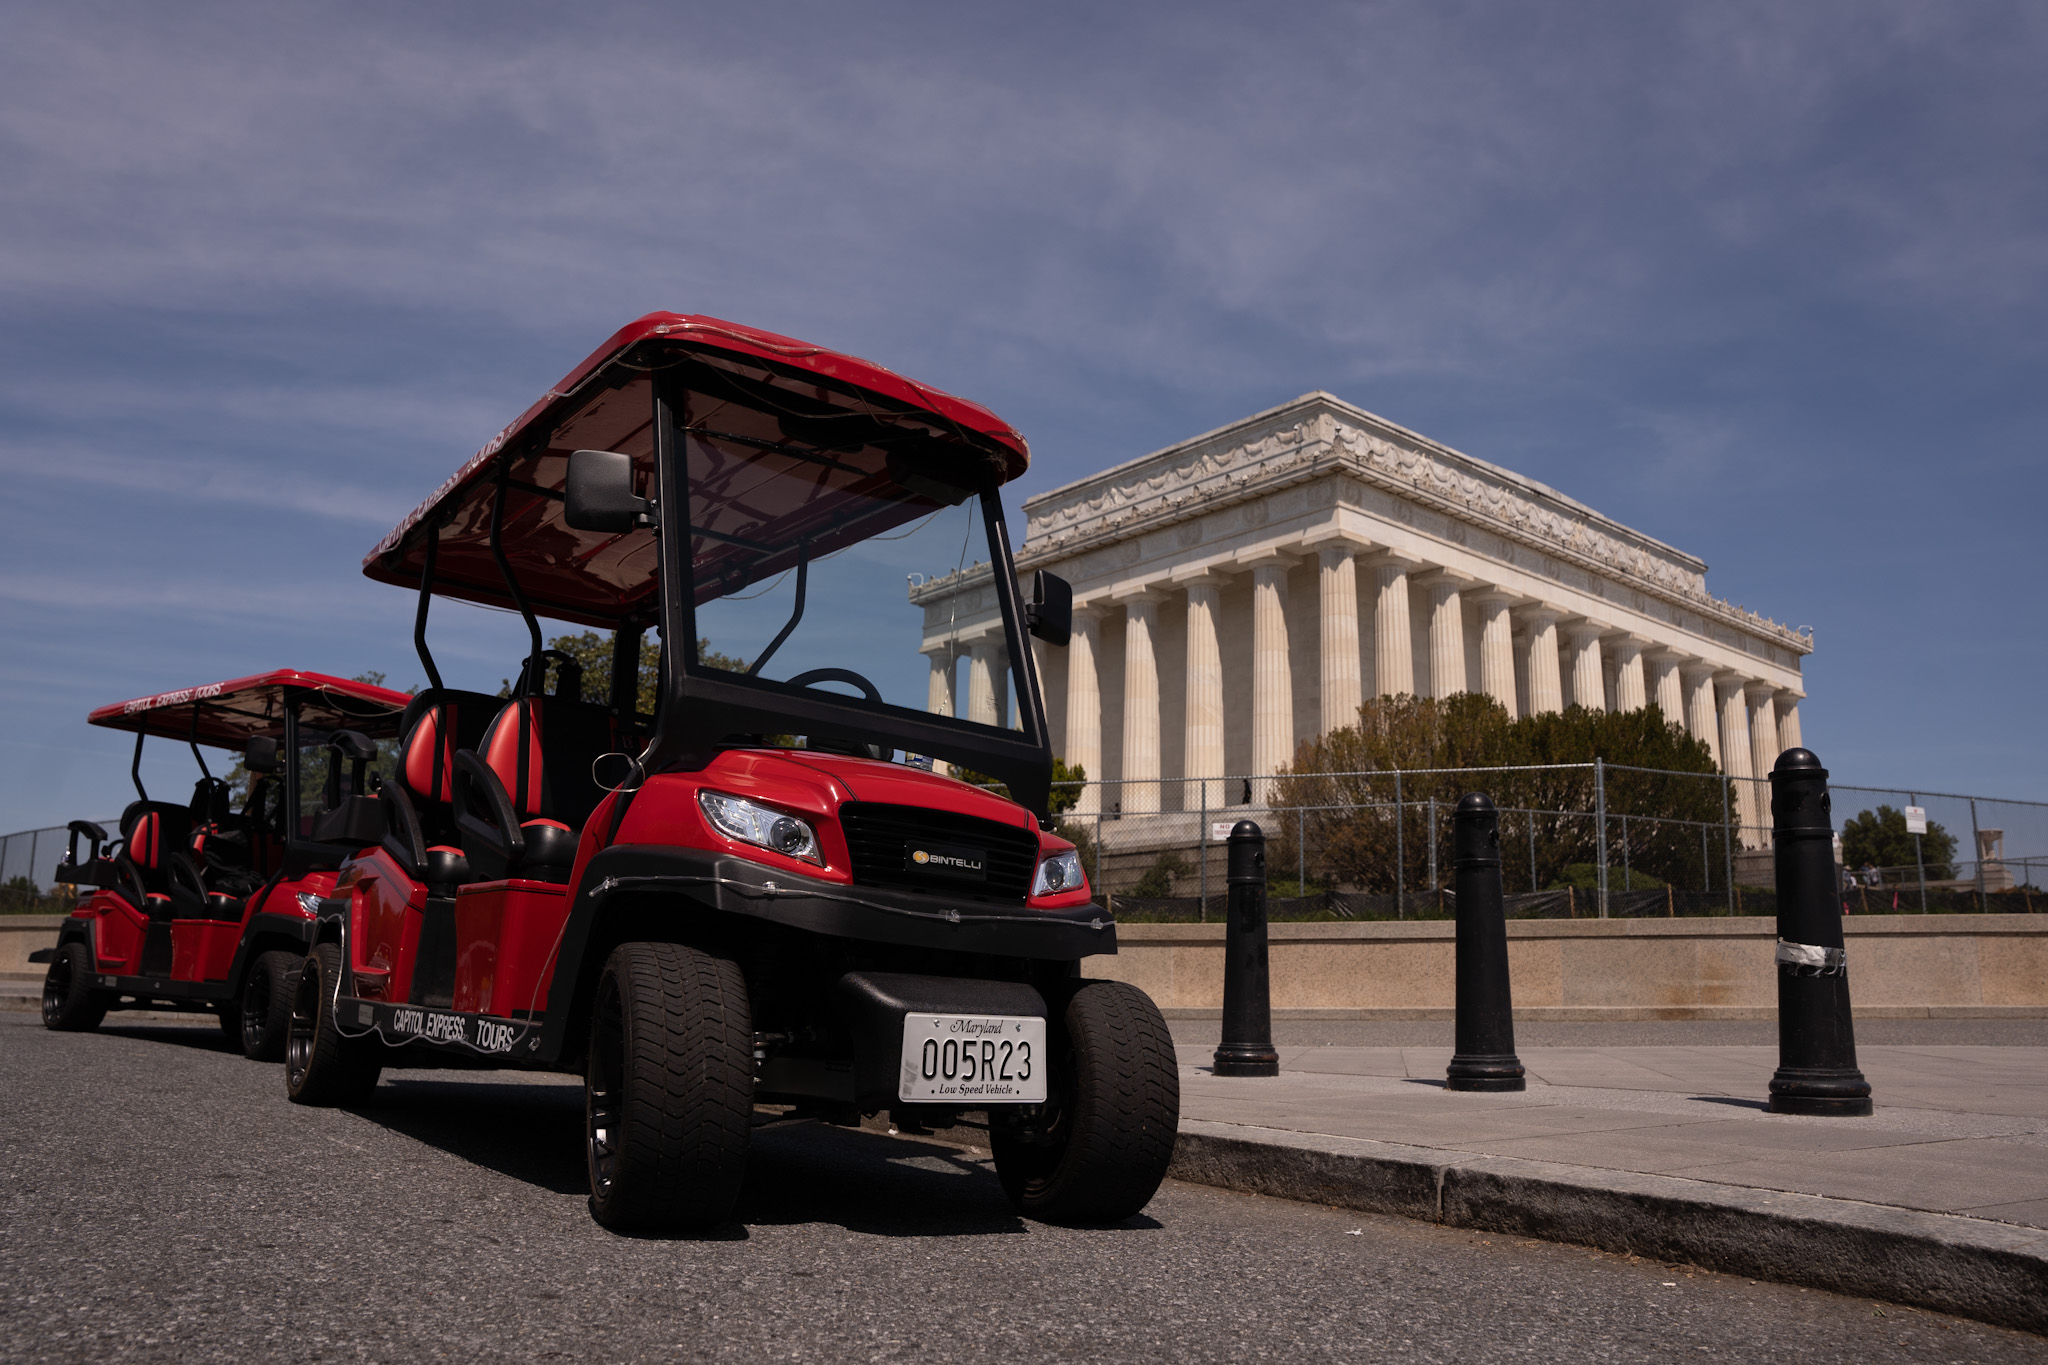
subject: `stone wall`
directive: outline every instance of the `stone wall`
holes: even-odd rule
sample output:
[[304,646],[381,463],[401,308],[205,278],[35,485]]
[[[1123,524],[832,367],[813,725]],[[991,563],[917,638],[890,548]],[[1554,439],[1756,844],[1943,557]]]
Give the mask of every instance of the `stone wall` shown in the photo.
[[[1509,921],[1510,976],[1518,1018],[1553,1020],[1755,1018],[1775,1017],[1775,920],[1748,917],[1668,920]],[[1850,920],[1846,926],[1852,996],[1857,1014],[1870,1018],[2048,1016],[2048,916],[1897,915]],[[1270,928],[1272,1004],[1298,1017],[1451,1018],[1454,1004],[1454,921],[1274,924]],[[1120,954],[1086,959],[1084,974],[1132,981],[1173,1014],[1196,1017],[1221,1011],[1223,925],[1132,924],[1118,926]]]

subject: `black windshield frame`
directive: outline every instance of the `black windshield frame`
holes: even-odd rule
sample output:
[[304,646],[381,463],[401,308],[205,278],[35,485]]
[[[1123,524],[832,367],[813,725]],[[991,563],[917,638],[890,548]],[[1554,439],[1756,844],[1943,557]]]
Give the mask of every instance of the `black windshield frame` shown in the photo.
[[662,653],[662,696],[657,727],[643,763],[648,771],[701,768],[741,735],[799,733],[902,749],[945,760],[1003,781],[1017,801],[1043,819],[1048,817],[1052,756],[1044,705],[1000,499],[994,488],[979,494],[1017,701],[1018,729],[1006,730],[959,718],[700,666],[696,660],[697,616],[689,518],[692,499],[676,415],[682,406],[669,384],[656,384],[654,400]]

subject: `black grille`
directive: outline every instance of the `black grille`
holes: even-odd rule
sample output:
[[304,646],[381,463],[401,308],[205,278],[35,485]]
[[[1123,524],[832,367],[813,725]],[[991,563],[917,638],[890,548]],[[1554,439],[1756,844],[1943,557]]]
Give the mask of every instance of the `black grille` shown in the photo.
[[[838,815],[850,850],[853,878],[857,884],[897,887],[969,899],[1022,901],[1028,894],[1035,872],[1039,846],[1036,835],[1022,827],[932,808],[855,802],[843,804]],[[912,851],[927,844],[972,849],[985,855],[985,877],[979,880],[948,877],[915,870],[910,860]]]

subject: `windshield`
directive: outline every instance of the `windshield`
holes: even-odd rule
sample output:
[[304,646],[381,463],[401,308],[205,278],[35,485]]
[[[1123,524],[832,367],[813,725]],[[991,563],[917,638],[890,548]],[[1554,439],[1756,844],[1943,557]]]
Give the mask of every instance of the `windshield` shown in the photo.
[[[810,441],[791,443],[777,424],[774,439],[710,430],[718,418],[708,414],[684,431],[698,641],[690,654],[693,667],[818,688],[877,707],[878,725],[868,737],[890,756],[897,751],[884,718],[889,707],[955,718],[963,729],[1021,729],[1017,699],[1028,692],[1006,645],[1005,620],[989,567],[1003,554],[985,510],[1000,505],[944,482],[982,476],[981,457],[919,429],[916,442],[885,449],[870,430],[836,442],[830,432],[805,432]],[[922,587],[933,580],[970,581],[979,576],[983,590],[950,596],[927,612]]]

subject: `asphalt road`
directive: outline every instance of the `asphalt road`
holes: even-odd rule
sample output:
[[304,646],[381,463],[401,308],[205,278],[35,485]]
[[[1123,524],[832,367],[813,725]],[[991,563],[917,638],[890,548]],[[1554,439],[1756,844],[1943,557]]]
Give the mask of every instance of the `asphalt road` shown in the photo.
[[641,1360],[1551,1360],[2048,1361],[2048,1341],[1935,1315],[1586,1251],[1170,1184],[1143,1216],[1116,1230],[1074,1231],[1029,1224],[1011,1213],[989,1168],[971,1153],[869,1133],[792,1126],[760,1132],[739,1220],[708,1240],[637,1240],[603,1232],[584,1208],[578,1087],[445,1072],[396,1072],[360,1111],[307,1111],[286,1103],[278,1070],[230,1054],[210,1027],[111,1024],[97,1035],[50,1035],[28,1014],[0,1015],[0,1190],[0,1360]]

